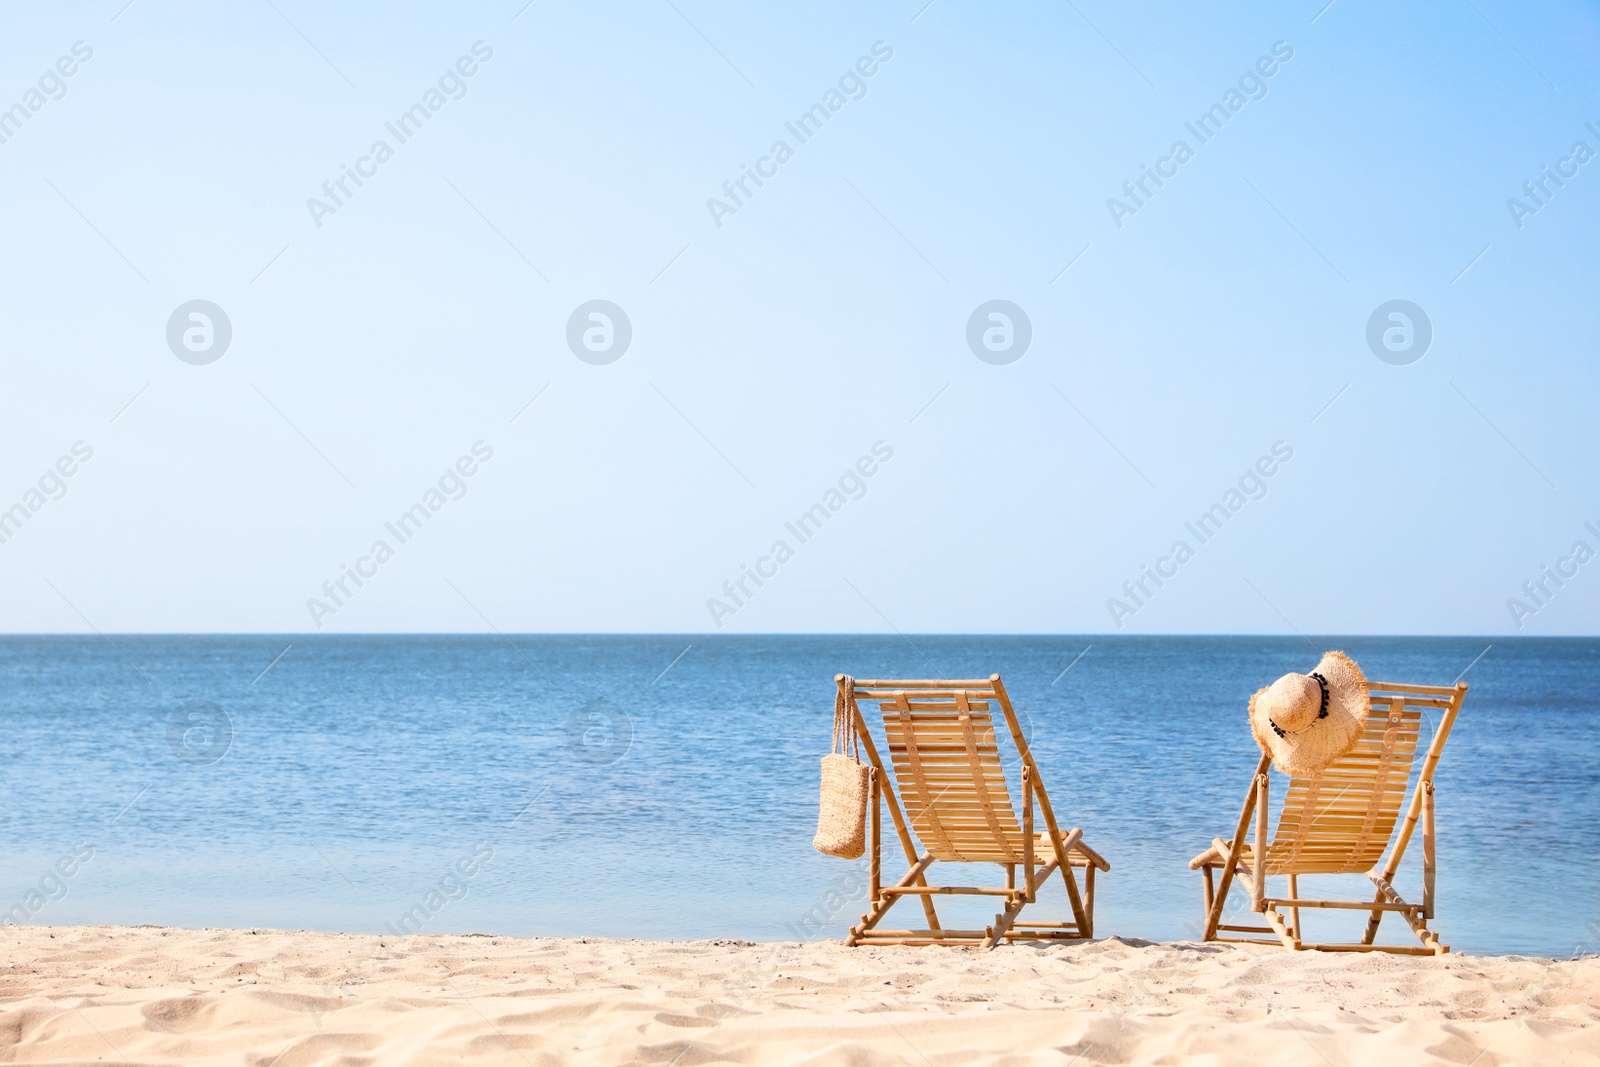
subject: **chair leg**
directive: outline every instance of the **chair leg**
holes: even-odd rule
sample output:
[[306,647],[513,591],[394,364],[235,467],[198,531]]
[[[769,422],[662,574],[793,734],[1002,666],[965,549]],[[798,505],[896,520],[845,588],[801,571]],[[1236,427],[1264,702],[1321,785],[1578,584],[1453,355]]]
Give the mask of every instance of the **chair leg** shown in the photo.
[[1423,918],[1431,921],[1434,917],[1435,881],[1436,881],[1435,788],[1433,781],[1424,782],[1423,829]]
[[1003,939],[1005,934],[1013,924],[1028,901],[1020,896],[1013,899],[1012,903],[1003,913],[996,915],[994,924],[989,931],[989,935],[981,945],[986,949],[994,949]]
[[881,814],[882,804],[880,780],[875,768],[869,770],[870,853],[869,862],[869,901],[874,907],[879,901],[881,884]]
[[896,896],[886,896],[873,905],[869,913],[862,915],[860,923],[852,927],[844,942],[847,947],[854,947],[858,945],[862,936],[877,925],[900,898]]
[[[1361,941],[1363,945],[1371,945],[1375,943],[1375,938],[1378,932],[1381,921],[1385,912],[1379,909],[1375,909],[1370,912],[1368,923]],[[1382,903],[1385,899],[1384,893],[1380,890],[1375,894],[1374,903]]]
[[[993,925],[987,929],[982,948],[992,949],[998,946],[1015,923],[1022,909],[1036,897],[1037,888],[1043,885],[1053,871],[1055,861],[1051,860],[1041,869],[1036,878],[1030,880],[1011,898],[1011,902],[1004,912],[997,914]],[[1074,930],[1083,937],[1091,937],[1092,933],[1080,919],[1073,924]],[[1093,865],[1089,869],[1090,900],[1092,905],[1092,885]],[[1071,880],[1071,885],[1076,889],[1076,882]]]
[[1291,932],[1283,917],[1274,906],[1269,905],[1264,908],[1263,913],[1269,925],[1274,931],[1285,948],[1295,951],[1301,950],[1301,941],[1297,929]]
[[1082,932],[1086,938],[1094,938],[1094,903],[1096,866],[1091,862],[1085,869],[1085,900],[1084,904],[1088,925]]
[[1208,910],[1202,940],[1208,941],[1215,940],[1229,890],[1242,853],[1251,818],[1255,811],[1259,796],[1263,792],[1258,781],[1267,775],[1271,757],[1264,754],[1258,763],[1255,777],[1251,781],[1230,846],[1223,846],[1220,839],[1213,838],[1213,844],[1224,856],[1223,872]]
[[1267,846],[1269,811],[1269,775],[1260,773],[1256,779],[1256,811],[1255,842],[1252,854],[1253,872],[1253,909],[1258,912],[1263,911],[1266,892],[1266,873],[1268,861],[1268,851]]
[[[880,893],[879,898],[872,902],[869,912],[861,917],[861,922],[851,928],[844,942],[847,947],[853,947],[859,944],[862,936],[877,925],[891,908],[901,899],[901,895]],[[897,888],[904,888],[913,885],[925,885],[925,873],[934,861],[930,854],[924,854],[897,884]],[[924,903],[928,903],[928,895],[920,895]],[[929,928],[937,931],[939,926],[935,925]]]
[[1221,873],[1206,916],[1206,922],[1202,937],[1202,941],[1212,941],[1216,937],[1232,882],[1239,865],[1239,856],[1236,851],[1227,850],[1221,869]]
[[1066,887],[1075,923],[1079,931],[1088,931],[1092,925],[1092,921],[1088,916],[1074,875],[1069,862],[1059,867]]
[[[1436,955],[1443,955],[1449,953],[1449,947],[1441,942],[1437,931],[1428,929],[1426,914],[1419,908],[1415,911],[1403,911],[1398,913],[1426,948]],[[1376,885],[1379,900],[1395,904],[1407,904],[1389,882],[1378,875],[1369,872],[1368,876]],[[1375,934],[1376,926],[1369,922],[1368,934]],[[1372,940],[1365,940],[1363,944],[1373,944]]]

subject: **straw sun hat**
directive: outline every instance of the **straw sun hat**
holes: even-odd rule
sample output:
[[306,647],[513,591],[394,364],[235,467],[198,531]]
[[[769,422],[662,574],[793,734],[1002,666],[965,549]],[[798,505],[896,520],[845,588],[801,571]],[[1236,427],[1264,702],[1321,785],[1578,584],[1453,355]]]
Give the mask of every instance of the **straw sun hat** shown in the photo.
[[1253,695],[1249,704],[1249,719],[1257,743],[1283,773],[1305,776],[1317,773],[1352,749],[1362,733],[1369,707],[1367,682],[1358,665],[1341,651],[1328,651],[1310,674],[1288,673]]

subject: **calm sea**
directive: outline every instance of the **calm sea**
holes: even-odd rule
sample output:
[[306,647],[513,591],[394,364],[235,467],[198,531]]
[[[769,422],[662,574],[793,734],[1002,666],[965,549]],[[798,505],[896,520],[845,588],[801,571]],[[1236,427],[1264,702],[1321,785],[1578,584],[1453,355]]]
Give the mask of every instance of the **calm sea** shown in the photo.
[[[819,757],[828,750],[834,677],[1004,677],[1023,716],[1057,812],[1115,865],[1099,884],[1097,933],[1156,939],[1192,938],[1200,912],[1200,879],[1185,862],[1233,825],[1257,755],[1244,718],[1248,694],[1288,670],[1309,670],[1317,657],[1300,637],[691,637],[657,636],[151,637],[0,637],[0,909],[32,923],[264,927],[375,932],[391,927],[440,932],[780,940],[838,935],[865,908],[864,867],[812,851]],[[1600,943],[1600,640],[1369,638],[1316,639],[1351,653],[1374,679],[1472,686],[1438,774],[1438,929],[1460,951],[1562,955]],[[1305,880],[1302,895],[1368,895],[1366,879]],[[951,926],[985,922],[994,905],[960,899],[942,907]],[[1399,878],[1402,893],[1417,891],[1421,848],[1414,848]],[[1058,881],[1032,917],[1066,907]],[[1313,929],[1315,935],[1353,935],[1364,918],[1346,916],[1347,927]]]

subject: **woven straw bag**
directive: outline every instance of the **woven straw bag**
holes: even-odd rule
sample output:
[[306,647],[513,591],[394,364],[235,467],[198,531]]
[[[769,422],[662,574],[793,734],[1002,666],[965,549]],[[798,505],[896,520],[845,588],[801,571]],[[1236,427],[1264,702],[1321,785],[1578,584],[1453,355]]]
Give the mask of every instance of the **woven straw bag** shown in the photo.
[[836,701],[832,751],[821,759],[821,789],[818,827],[812,845],[823,854],[846,859],[859,859],[865,852],[865,820],[868,803],[871,768],[860,760],[855,721],[856,711],[852,679],[845,677],[836,694]]

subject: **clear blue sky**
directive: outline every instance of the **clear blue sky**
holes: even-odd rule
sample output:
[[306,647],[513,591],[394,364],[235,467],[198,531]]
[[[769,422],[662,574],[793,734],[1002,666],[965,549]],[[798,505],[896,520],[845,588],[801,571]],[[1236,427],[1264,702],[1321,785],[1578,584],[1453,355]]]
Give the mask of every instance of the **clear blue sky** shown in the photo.
[[[111,0],[5,12],[0,52],[1,170],[7,232],[0,267],[0,535],[0,631],[681,631],[1212,632],[1590,634],[1600,631],[1600,563],[1572,556],[1577,540],[1600,552],[1595,400],[1600,158],[1580,163],[1574,144],[1600,154],[1600,20],[1592,5],[1511,3],[1143,5],[1117,3],[724,5],[705,1],[320,7],[295,0],[218,5]],[[233,335],[221,359],[195,366],[168,347],[168,318],[192,299],[223,308]],[[991,299],[1021,307],[1033,336],[1020,360],[986,363],[968,347],[968,317]],[[1421,307],[1433,334],[1423,358],[1397,366],[1373,354],[1367,320],[1391,299]],[[600,365],[568,348],[568,317],[592,299],[622,307],[633,335],[622,357]],[[429,517],[404,543],[385,526],[417,503]],[[828,120],[804,142],[786,126],[819,102]],[[804,542],[786,527],[816,503],[829,518]],[[750,167],[771,175],[734,202],[722,191]],[[1218,503],[1228,518],[1204,541],[1187,527]],[[1188,126],[1219,103],[1227,120],[1203,142]],[[404,141],[388,128],[416,103],[427,117]],[[349,167],[369,174],[334,200],[323,190]]]

